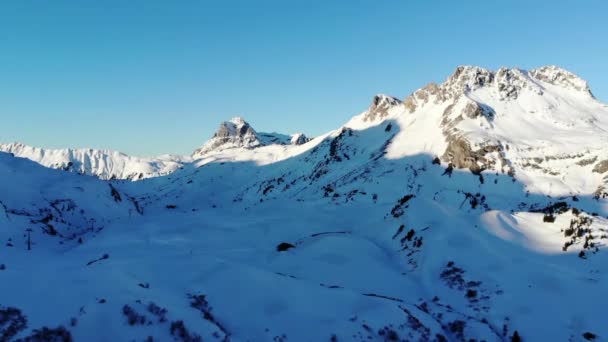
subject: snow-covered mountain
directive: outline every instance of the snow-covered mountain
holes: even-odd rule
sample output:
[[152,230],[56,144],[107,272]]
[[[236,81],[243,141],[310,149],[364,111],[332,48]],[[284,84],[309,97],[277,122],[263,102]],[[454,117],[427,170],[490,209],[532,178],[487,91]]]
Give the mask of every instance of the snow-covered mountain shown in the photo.
[[596,341],[608,338],[604,314],[608,305],[608,258],[605,248],[608,238],[607,173],[608,107],[595,99],[584,80],[558,67],[489,70],[463,65],[441,84],[429,84],[401,100],[387,95],[375,95],[369,108],[337,129],[312,139],[258,133],[241,118],[223,124],[212,139],[193,154],[193,160],[168,175],[135,182],[108,182],[49,169],[3,153],[0,158],[0,239],[4,244],[0,253],[0,339],[66,337],[87,341],[124,340],[227,341]]
[[0,144],[0,151],[13,154],[18,157],[29,159],[47,167],[82,174],[95,176],[105,180],[116,179],[138,180],[170,174],[192,160],[188,157],[171,155],[164,155],[154,158],[133,157],[120,152],[107,150],[85,149],[50,149],[34,147],[19,143]]
[[148,178],[168,175],[197,159],[205,158],[227,149],[254,149],[258,147],[274,145],[279,146],[304,144],[310,140],[306,135],[299,133],[288,135],[277,133],[258,133],[243,118],[237,117],[221,124],[217,132],[202,146],[194,151],[192,156],[164,155],[152,158],[146,158],[130,156],[120,152],[108,150],[84,149],[50,149],[34,147],[17,142],[0,144],[0,151],[13,154],[18,157],[29,159],[50,168],[82,174],[95,176],[104,180],[111,180],[115,179],[136,181]]
[[603,175],[608,156],[607,134],[608,124],[608,107],[594,98],[586,82],[569,72],[554,66],[543,67],[529,71],[502,68],[495,72],[476,67],[460,67],[442,85],[430,84],[409,96],[401,103],[393,101],[383,107],[381,113],[375,105],[367,112],[351,120],[346,126],[359,129],[372,126],[386,120],[394,120],[403,128],[386,152],[393,159],[417,153],[430,153],[456,168],[466,168],[477,174],[483,171],[513,174],[518,173],[517,179],[526,183],[529,190],[543,192],[552,195],[561,195],[596,192],[603,196]]

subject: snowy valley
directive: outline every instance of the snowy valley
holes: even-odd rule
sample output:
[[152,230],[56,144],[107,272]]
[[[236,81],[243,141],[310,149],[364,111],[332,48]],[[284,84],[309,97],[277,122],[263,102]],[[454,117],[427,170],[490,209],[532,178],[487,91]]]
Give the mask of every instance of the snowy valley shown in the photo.
[[586,82],[568,71],[551,65],[532,70],[504,68],[494,71],[472,66],[461,66],[441,84],[430,84],[401,99],[386,95],[375,95],[369,108],[331,132],[312,138],[299,134],[260,133],[241,117],[222,123],[214,136],[189,156],[131,157],[117,152],[82,149],[48,150],[17,144],[0,145],[0,249],[0,341],[500,341],[598,341],[607,340],[608,237],[608,106],[596,100]]

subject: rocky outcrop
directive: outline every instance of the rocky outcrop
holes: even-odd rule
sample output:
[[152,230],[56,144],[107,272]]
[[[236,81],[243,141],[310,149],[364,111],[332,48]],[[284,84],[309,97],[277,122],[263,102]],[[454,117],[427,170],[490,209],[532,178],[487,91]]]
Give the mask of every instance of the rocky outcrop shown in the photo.
[[601,161],[595,165],[594,166],[592,170],[593,172],[602,174],[606,172],[608,172],[608,160],[605,160]]
[[199,158],[209,152],[223,148],[253,148],[261,145],[262,144],[256,132],[246,121],[239,117],[235,117],[229,121],[222,122],[219,128],[210,140],[204,144],[201,148],[195,150],[192,156],[194,158]]
[[290,143],[293,145],[301,145],[306,143],[311,140],[307,136],[302,133],[296,133],[291,136]]
[[[507,166],[507,163],[500,153],[503,148],[499,145],[488,145],[480,147],[479,149],[473,150],[468,140],[462,137],[448,137],[448,145],[444,153],[441,157],[442,160],[453,165],[453,167],[463,169],[469,169],[473,174],[478,174],[487,169],[495,169],[497,160],[501,162],[500,168]],[[487,155],[496,152],[499,154],[496,158],[491,158]]]
[[542,88],[530,78],[528,72],[517,68],[510,69],[508,68],[500,68],[495,75],[495,85],[498,91],[501,100],[516,100],[521,93],[522,90],[528,90],[538,95],[543,95]]
[[494,73],[486,69],[473,66],[459,66],[455,71],[441,86],[445,91],[446,98],[452,98],[479,88],[489,84],[492,84],[494,80]]
[[580,166],[585,166],[593,164],[597,161],[598,157],[596,156],[591,157],[586,159],[583,159],[577,162],[576,164]]
[[576,75],[568,71],[556,66],[544,66],[530,71],[530,75],[534,78],[540,81],[568,89],[573,89],[593,97],[593,95],[589,87],[587,82]]
[[490,107],[486,105],[473,101],[467,103],[463,110],[462,114],[466,116],[467,118],[472,119],[478,118],[480,117],[484,117],[488,119],[492,119],[495,114],[494,110]]
[[238,148],[251,149],[271,145],[301,145],[311,140],[303,134],[299,133],[292,135],[288,135],[277,133],[270,133],[256,132],[249,123],[240,117],[236,117],[228,121],[222,122],[219,128],[210,140],[206,142],[203,146],[195,150],[192,155],[193,160],[203,158],[206,154],[232,148]]
[[455,71],[445,82],[440,85],[432,83],[418,90],[404,100],[411,112],[416,104],[428,102],[430,97],[434,97],[434,103],[440,103],[458,98],[483,87],[491,87],[496,90],[501,100],[505,101],[517,99],[522,90],[531,90],[534,94],[543,95],[543,87],[536,82],[539,81],[571,85],[580,89],[587,85],[579,82],[573,74],[565,72],[557,72],[549,73],[550,67],[540,68],[529,72],[518,68],[500,68],[496,72],[476,66],[459,66]]
[[389,109],[402,103],[399,99],[386,95],[380,94],[373,97],[372,103],[366,113],[363,119],[366,122],[379,120],[385,118],[388,114]]

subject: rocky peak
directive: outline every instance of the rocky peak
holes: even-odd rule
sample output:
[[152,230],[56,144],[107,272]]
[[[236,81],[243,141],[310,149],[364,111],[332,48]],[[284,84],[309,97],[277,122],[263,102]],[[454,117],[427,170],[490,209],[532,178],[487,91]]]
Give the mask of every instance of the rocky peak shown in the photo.
[[311,140],[307,136],[302,133],[296,133],[292,135],[290,141],[292,145],[301,145]]
[[441,86],[455,93],[458,92],[467,92],[484,86],[493,82],[494,78],[494,74],[493,72],[483,68],[475,66],[458,66],[455,71]]
[[252,148],[261,145],[261,143],[255,130],[250,125],[250,124],[240,117],[235,117],[228,121],[222,122],[213,137],[201,147],[199,149],[195,150],[192,156],[194,158],[199,158],[210,151],[227,148]]
[[532,80],[527,71],[516,68],[508,68],[502,67],[495,72],[482,68],[474,66],[459,66],[456,70],[441,86],[448,94],[448,98],[456,97],[478,89],[484,87],[495,87],[501,100],[513,100],[517,98],[522,89],[527,89],[537,94],[542,95],[542,88]]
[[412,114],[419,107],[431,102],[436,104],[443,103],[449,100],[453,101],[463,95],[469,92],[493,83],[495,76],[493,72],[483,68],[475,66],[459,66],[451,76],[444,82],[440,84],[431,83],[419,89],[404,99],[403,103],[406,109]]
[[363,119],[365,121],[373,121],[384,118],[388,115],[388,110],[392,107],[399,105],[402,103],[399,99],[383,94],[379,94],[374,97],[370,106],[368,109],[366,114]]
[[220,138],[237,137],[241,138],[246,141],[256,137],[256,133],[250,125],[245,120],[240,117],[235,117],[228,121],[221,123],[220,127],[213,137],[216,138]]
[[521,91],[526,89],[531,91],[536,94],[540,95],[544,94],[542,88],[535,82],[531,78],[528,72],[517,68],[507,68],[501,67],[495,74],[495,83],[501,100],[514,100],[520,95]]
[[574,74],[555,66],[548,66],[528,71],[517,68],[510,68],[502,67],[494,71],[475,66],[459,66],[441,85],[431,84],[418,90],[404,100],[405,106],[412,112],[419,106],[431,101],[435,103],[440,103],[450,100],[454,100],[471,92],[484,88],[496,93],[501,101],[515,100],[526,90],[531,94],[544,95],[543,83],[555,85],[584,92],[592,96],[587,83]]
[[593,96],[587,82],[571,72],[553,65],[533,69],[529,72],[530,76],[540,81],[568,89],[573,89],[587,94],[593,97]]
[[195,159],[202,158],[206,153],[233,148],[241,148],[250,149],[270,145],[298,145],[306,143],[311,139],[300,133],[292,135],[288,135],[277,133],[272,133],[256,132],[247,121],[240,117],[236,117],[228,121],[222,122],[213,137],[202,146],[196,150],[191,156]]
[[511,68],[501,67],[495,72],[482,68],[474,66],[458,66],[456,71],[440,86],[455,96],[483,87],[492,85],[495,86],[502,100],[516,99],[522,90],[529,90],[538,95],[543,95],[543,90],[542,85],[538,81],[562,87],[568,89],[573,89],[587,94],[593,96],[586,81],[574,74],[564,69],[552,65],[542,67],[528,71],[517,68]]

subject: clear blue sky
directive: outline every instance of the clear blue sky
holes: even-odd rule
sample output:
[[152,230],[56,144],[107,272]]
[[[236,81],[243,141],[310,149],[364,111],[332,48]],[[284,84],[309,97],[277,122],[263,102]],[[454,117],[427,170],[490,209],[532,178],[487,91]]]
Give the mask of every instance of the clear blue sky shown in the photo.
[[188,154],[212,135],[221,121],[240,114],[259,131],[303,132],[316,135],[337,127],[368,106],[374,93],[386,93],[402,98],[431,81],[443,81],[459,64],[472,64],[494,69],[501,66],[535,67],[550,64],[562,66],[588,80],[597,98],[608,101],[608,6],[606,1],[337,1],[229,1],[109,1],[38,1],[20,0],[0,2],[0,141],[20,141],[37,146],[110,148],[138,155],[170,153]]

